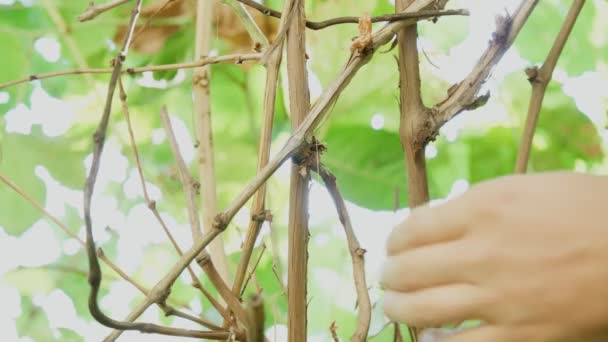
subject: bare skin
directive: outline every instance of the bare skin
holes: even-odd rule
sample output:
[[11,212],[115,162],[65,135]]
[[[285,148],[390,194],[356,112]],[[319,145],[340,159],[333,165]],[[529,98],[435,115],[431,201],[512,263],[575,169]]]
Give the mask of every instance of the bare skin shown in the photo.
[[541,342],[608,341],[608,200],[608,177],[561,172],[507,177],[475,185],[463,195],[433,208],[426,206],[413,210],[409,218],[391,233],[387,246],[387,257],[381,282],[385,289],[385,313],[390,319],[421,327],[435,326],[472,319],[482,320],[483,324],[449,337],[441,342],[486,342],[537,341]]

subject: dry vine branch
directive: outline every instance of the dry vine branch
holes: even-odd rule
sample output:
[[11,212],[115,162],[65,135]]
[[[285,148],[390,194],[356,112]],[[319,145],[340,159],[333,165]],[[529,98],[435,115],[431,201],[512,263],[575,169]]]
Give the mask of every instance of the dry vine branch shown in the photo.
[[[203,231],[208,232],[213,230],[214,217],[217,213],[217,190],[213,144],[213,137],[211,125],[212,121],[211,117],[210,78],[211,69],[207,66],[194,69],[192,80],[195,132],[197,136],[199,172],[199,181],[201,185],[200,197],[201,197]],[[209,54],[213,27],[213,1],[205,0],[198,0],[196,10],[195,59],[202,58]],[[223,279],[226,283],[230,283],[228,265],[222,237],[220,236],[211,243],[209,250],[213,263],[217,268]],[[200,228],[193,237],[194,242],[200,241],[203,237]]]
[[433,118],[430,129],[423,130],[424,139],[430,139],[436,135],[440,127],[456,115],[465,110],[474,109],[483,103],[484,96],[476,97],[483,84],[490,74],[496,64],[501,60],[505,53],[511,45],[525,23],[536,6],[539,0],[523,0],[512,16],[511,14],[504,17],[497,17],[497,28],[490,42],[488,47],[471,72],[460,82],[454,85],[449,89],[447,98],[440,102],[432,108],[433,114]]
[[[120,98],[128,128],[130,143],[136,162],[136,166],[142,187],[142,190],[146,204],[153,214],[163,229],[167,237],[180,257],[183,253],[181,249],[175,240],[168,227],[158,211],[156,201],[151,200],[148,191],[139,155],[131,122],[127,101],[127,96],[122,84],[120,78],[118,83]],[[192,272],[193,282],[197,278]],[[171,134],[167,133],[170,142]]]
[[[120,78],[118,82],[119,93],[123,111],[127,124],[129,135],[130,144],[136,161],[136,166],[142,187],[142,190],[146,204],[149,209],[153,214],[161,226],[165,234],[180,257],[183,256],[183,252],[175,240],[164,220],[162,218],[158,210],[156,201],[150,199],[137,146],[135,141],[135,137],[132,126],[127,101],[127,96]],[[229,317],[225,309],[205,290],[190,266],[187,269],[191,278],[193,287],[199,289],[202,293],[222,316]],[[176,148],[177,145],[175,137],[170,125],[165,125],[165,130],[174,155],[177,155],[176,160],[179,158],[183,164],[183,159]],[[166,111],[161,109],[161,121],[165,124],[165,116],[162,114]],[[166,121],[169,122],[167,116]],[[198,215],[196,219],[198,223]]]
[[[159,289],[158,293],[163,293],[163,286],[167,290],[178,275],[201,250],[223,231],[236,212],[255,191],[263,192],[259,189],[281,163],[298,151],[306,139],[327,114],[327,109],[337,98],[341,90],[346,86],[358,69],[368,61],[373,53],[373,48],[379,46],[376,38],[382,38],[382,34],[376,34],[370,49],[365,48],[355,51],[353,58],[347,63],[343,73],[333,85],[332,92],[324,94],[320,106],[316,104],[310,112],[312,119],[304,121],[295,131],[289,141],[269,166],[262,168],[254,180],[225,212],[217,215],[209,231],[199,237],[192,248],[185,255],[181,257],[179,263],[155,287],[152,292]],[[440,119],[431,118],[432,126],[430,130],[436,132],[440,126],[462,110],[470,109],[477,102],[476,95],[483,82],[489,74],[493,65],[498,62],[512,41],[510,37],[514,38],[525,19],[521,20],[519,28],[515,29],[516,17],[512,18],[506,18],[500,27],[488,51],[480,61],[485,61],[485,66],[471,73],[473,83],[463,82],[451,89],[447,99],[434,108],[433,115]],[[95,148],[93,165],[95,165],[95,158],[99,159],[103,146],[103,140],[109,115],[109,108],[107,115],[104,108],[104,115],[95,136]],[[122,72],[120,64],[123,62],[117,58],[115,68],[105,69],[112,73],[110,88]],[[94,184],[97,171],[92,165],[90,174],[87,180],[87,189],[90,182]],[[525,8],[526,4],[535,3],[528,8],[531,12],[537,1],[524,1],[519,9]],[[85,192],[90,203],[94,185],[90,185],[90,193]],[[165,333],[174,334],[185,332],[176,330],[165,330]],[[109,91],[106,108],[111,107],[111,95]],[[432,138],[433,134],[424,137],[422,144],[426,144],[426,138]],[[145,325],[152,331],[156,328],[152,325]],[[496,48],[496,54],[492,55],[491,49]],[[85,212],[87,209],[87,200],[85,196]],[[90,233],[90,221],[88,227],[87,233]],[[92,240],[92,235],[88,235],[88,240]],[[143,183],[143,174],[140,175]],[[397,29],[397,25],[391,28]],[[426,109],[422,105],[420,109]],[[540,100],[542,103],[542,93]],[[276,166],[271,165],[276,162]],[[149,299],[144,303],[149,303]],[[128,46],[128,42],[124,45]],[[485,76],[481,76],[486,72]]]
[[[444,10],[442,11],[431,10],[427,11],[421,11],[410,13],[400,13],[375,16],[370,18],[373,23],[380,22],[390,22],[411,19],[421,19],[419,20],[435,18],[439,16],[462,15],[467,15],[470,13],[466,10]],[[342,17],[334,18],[319,22],[317,22],[306,20],[306,27],[310,29],[317,30],[340,24],[357,24],[360,18],[351,16],[347,17]],[[265,15],[277,18],[281,18],[281,13],[263,5],[253,0],[235,0],[255,9]]]
[[78,16],[78,21],[82,22],[94,19],[94,18],[103,13],[114,8],[131,1],[132,0],[112,0],[102,5],[95,5],[93,1],[90,2],[88,7],[83,13]]
[[[453,116],[466,109],[474,109],[485,101],[489,95],[476,97],[479,90],[489,75],[493,67],[502,57],[529,16],[537,1],[523,1],[513,17],[508,16],[497,19],[497,28],[489,47],[467,79],[448,90],[448,98],[436,106],[432,111],[426,108],[422,102],[421,95],[416,24],[406,28],[400,32],[398,39],[399,46],[400,92],[401,121],[400,126],[400,136],[405,154],[409,194],[408,198],[409,207],[413,208],[428,202],[429,198],[425,155],[424,153],[427,143],[435,138],[441,125],[450,120]],[[421,330],[408,326],[410,338],[413,342],[418,342]],[[413,0],[397,0],[396,5],[398,11],[402,10]],[[446,4],[447,0],[439,2],[441,7]]]
[[[230,204],[225,210],[216,217],[217,227],[223,229],[229,223],[239,210],[256,191],[278,168],[281,164],[299,150],[307,138],[327,116],[329,109],[362,66],[369,62],[374,52],[381,46],[390,42],[394,35],[399,29],[416,22],[415,18],[407,21],[394,22],[386,25],[373,35],[371,45],[366,49],[354,51],[342,71],[330,85],[324,91],[311,109],[305,119],[293,133],[283,147],[276,155],[249,183],[244,189]],[[434,6],[436,0],[418,0],[405,11],[412,12]]]
[[[81,246],[86,247],[86,242],[84,241],[74,233],[64,224],[58,219],[47,211],[36,201],[18,186],[5,176],[0,173],[0,180],[8,186],[32,205],[39,210],[42,214],[53,222],[68,235],[77,241]],[[121,270],[104,254],[102,249],[98,247],[97,251],[98,257],[122,278],[131,284],[147,296],[150,292],[132,279]],[[178,316],[195,322],[208,327],[213,330],[217,328],[221,328],[214,324],[179,311],[163,303],[158,303],[168,316],[170,315]]]
[[[186,313],[178,310],[165,302],[156,303],[166,316],[174,316],[189,320],[215,331],[225,331],[223,328],[206,320]],[[123,279],[135,287],[145,296],[149,296],[150,291],[134,280],[108,258],[100,247],[97,251],[99,259],[103,261],[117,274]],[[168,297],[166,301],[170,301]]]
[[9,178],[1,174],[0,175],[0,180],[4,183],[33,206],[37,209],[45,216],[53,222],[69,236],[79,242],[80,245],[84,247],[85,243],[77,234],[72,231],[64,224],[47,211],[47,210],[16,184],[12,182]]
[[[424,152],[425,146],[423,142],[417,140],[417,135],[422,125],[428,122],[429,111],[423,104],[421,94],[421,85],[419,67],[419,53],[417,45],[417,25],[410,25],[400,31],[398,35],[399,55],[398,61],[400,80],[400,137],[402,146],[404,150],[407,170],[409,207],[415,207],[428,202],[429,198],[425,156]],[[403,11],[413,0],[398,0],[395,2],[397,11]]]
[[[165,108],[161,108],[161,118],[170,146],[178,167],[188,205],[189,216],[192,227],[199,227],[198,213],[196,209],[195,197],[195,187],[199,185],[192,178],[189,173],[178,148],[174,132],[173,131]],[[225,318],[229,317],[227,312],[218,301],[216,301],[206,289],[202,285],[190,266],[186,267],[191,277],[192,283],[195,288],[199,289],[221,316]],[[157,209],[155,203],[150,202],[151,207],[177,252],[180,257],[183,256],[183,252],[173,238],[165,224],[161,219]],[[144,184],[142,172],[142,184]]]
[[249,282],[254,275],[257,268],[261,260],[263,255],[267,248],[265,244],[263,244],[262,247],[261,251],[259,253],[258,257],[252,266],[247,276],[244,281],[241,291],[239,295],[242,299],[242,296]]
[[[212,261],[209,254],[205,251],[202,251],[196,258],[196,262],[203,270],[220,295],[225,301],[240,323],[241,322],[244,326],[246,330],[250,326],[247,314],[241,303],[236,296],[235,296],[222,278]],[[244,332],[237,328],[238,335],[242,335]]]
[[143,25],[142,24],[134,35],[132,42],[138,41],[137,40],[146,29],[154,18],[160,13],[164,11],[172,2],[176,1],[178,0],[166,0],[163,4],[163,5],[156,9],[155,12],[150,15],[146,20]]
[[[261,129],[260,140],[258,152],[258,159],[257,172],[267,165],[269,160],[276,100],[279,74],[282,56],[283,44],[281,41],[279,47],[269,56],[269,60],[266,66],[266,74],[263,109],[263,121]],[[253,198],[250,211],[251,217],[246,236],[245,241],[241,250],[241,254],[234,280],[232,291],[237,295],[241,294],[243,286],[243,281],[251,256],[256,241],[262,224],[262,221],[256,216],[265,212],[266,187],[264,183],[258,190]],[[284,20],[281,20],[279,27],[284,27]]]
[[332,321],[329,328],[332,338],[334,342],[340,342],[337,331],[337,325],[335,321]]
[[[223,231],[215,229],[214,230],[204,235],[203,240],[195,244],[191,249],[187,250],[174,266],[168,272],[152,289],[149,296],[145,298],[142,302],[137,305],[125,319],[125,321],[131,322],[138,318],[148,307],[157,302],[165,295],[182,272],[199,253],[218,235]],[[104,339],[104,342],[110,342],[115,341],[118,336],[122,333],[122,330],[114,330],[109,336]]]
[[107,258],[102,248],[97,248],[97,254],[99,259],[104,261],[111,269],[123,279],[132,285],[136,288],[142,293],[147,296],[149,292],[145,287],[137,282],[133,279],[121,269],[117,265]]
[[264,333],[264,306],[263,299],[261,295],[252,295],[248,300],[247,312],[251,323],[250,328],[247,332],[247,342],[262,342],[265,340]]
[[96,252],[95,244],[92,229],[91,208],[91,203],[94,187],[98,172],[111,110],[113,97],[118,80],[120,76],[122,64],[126,57],[136,22],[140,12],[142,0],[138,0],[136,5],[132,13],[128,32],[125,38],[122,49],[114,60],[114,67],[108,88],[105,106],[103,112],[99,125],[93,137],[94,144],[93,151],[93,158],[90,170],[86,180],[84,191],[84,215],[87,239],[86,242],[86,248],[89,261],[89,282],[91,289],[89,296],[89,310],[94,318],[103,325],[124,330],[130,329],[135,330],[145,329],[144,324],[136,324],[118,321],[112,319],[103,313],[98,304],[97,299],[102,276]]
[[266,65],[270,57],[277,49],[280,45],[282,47],[287,34],[288,29],[293,19],[296,12],[295,9],[295,5],[294,1],[290,1],[288,0],[285,5],[284,10],[284,14],[281,20],[279,30],[274,40],[271,45],[266,48],[260,62],[262,65]]
[[336,207],[340,221],[344,228],[352,261],[353,269],[353,274],[357,296],[358,314],[356,329],[350,341],[366,341],[368,335],[370,324],[372,307],[367,287],[365,273],[365,264],[364,255],[366,251],[360,245],[357,239],[343,198],[337,185],[335,176],[321,165],[318,164],[317,171],[322,178],[326,187],[332,198]]
[[[122,48],[114,61],[114,68],[108,88],[106,102],[100,122],[93,139],[94,143],[93,158],[90,170],[86,180],[84,191],[84,215],[87,238],[86,243],[87,254],[89,261],[89,282],[91,289],[89,296],[89,311],[96,321],[111,328],[123,330],[135,330],[150,333],[155,333],[173,336],[178,336],[215,339],[222,339],[227,337],[229,333],[198,331],[166,327],[149,323],[135,323],[114,320],[105,314],[98,305],[97,299],[102,277],[92,230],[91,203],[94,187],[98,172],[111,110],[113,97],[121,72],[121,68],[127,54],[137,19],[141,10],[142,0],[138,0],[132,12],[129,28]],[[169,292],[166,291],[153,302],[164,302]]]
[[551,80],[554,69],[577,19],[585,3],[585,0],[574,0],[565,20],[551,49],[540,69],[536,67],[530,68],[526,70],[527,75],[532,87],[532,91],[526,121],[517,159],[515,173],[525,173],[527,168],[532,142],[538,119],[544,98],[546,89]]
[[[327,88],[317,101],[304,121],[293,133],[281,150],[276,155],[249,183],[244,189],[232,202],[226,210],[216,216],[211,230],[205,233],[202,240],[195,243],[176,263],[168,272],[154,287],[153,292],[159,293],[168,289],[187,266],[214,238],[222,233],[238,211],[257,190],[278,168],[282,163],[299,150],[308,135],[312,133],[317,126],[326,116],[331,105],[337,98],[359,69],[371,59],[373,52],[381,46],[390,42],[395,33],[401,28],[416,22],[416,19],[391,23],[386,25],[373,35],[372,45],[364,51],[356,51],[347,62],[343,70]],[[141,303],[129,314],[128,319],[132,320],[139,316],[148,307],[154,303],[154,298],[147,298]],[[412,12],[430,8],[434,5],[435,0],[418,0],[405,11]],[[113,341],[116,337],[115,333],[105,341]]]
[[[135,67],[127,68],[121,71],[122,74],[134,74],[146,72],[173,70],[194,68],[217,63],[233,61],[237,64],[241,64],[245,61],[259,60],[263,55],[259,53],[252,53],[250,54],[234,54],[212,57],[206,57],[194,62],[159,65],[140,67]],[[0,89],[32,81],[61,76],[83,74],[108,74],[113,72],[115,68],[85,68],[83,69],[76,69],[38,74],[34,74],[24,78],[0,84]]]
[[[428,122],[429,111],[422,102],[419,66],[419,53],[417,43],[418,34],[416,24],[403,28],[398,34],[398,40],[399,56],[398,61],[400,97],[400,126],[399,133],[402,146],[407,170],[406,174],[408,194],[408,207],[413,208],[428,202],[429,196],[425,154],[425,142],[417,141],[417,136],[422,125]],[[395,5],[397,13],[401,11],[411,4],[414,0],[396,0]],[[417,342],[419,333],[416,328],[408,326],[408,331],[412,342]],[[439,6],[444,6],[447,1],[443,1]]]
[[[179,151],[179,147],[171,126],[170,120],[165,108],[161,109],[161,117],[163,125],[167,134],[170,146],[177,164],[186,199],[190,223],[193,228],[193,237],[195,230],[200,230],[200,226],[196,201],[196,189],[198,185],[191,176],[186,164]],[[225,280],[213,278],[212,281],[218,291],[219,291],[219,287],[226,288]],[[226,293],[220,290],[220,293],[227,303],[234,305],[236,299],[232,298],[226,298]],[[201,266],[203,270],[207,271],[209,269]],[[229,316],[224,318],[229,321]],[[205,259],[208,254],[204,254]],[[231,307],[230,307],[233,311],[235,310]],[[207,274],[211,278],[211,275]]]
[[[287,320],[288,338],[289,342],[306,341],[307,331],[307,292],[308,270],[308,242],[309,238],[308,223],[308,206],[310,174],[307,170],[307,165],[292,163],[291,168],[290,193],[289,198],[288,239],[288,282],[287,286],[288,306],[288,316]],[[306,68],[305,25],[305,0],[291,0],[293,4],[294,17],[289,24],[287,33],[286,50],[289,102],[289,111],[291,115],[291,123],[292,131],[295,131],[309,113],[310,103],[310,98],[308,86],[308,74]]]
[[[403,337],[401,332],[401,328],[398,322],[393,322],[394,329],[393,342],[404,342]],[[417,338],[415,334],[414,335],[410,335],[411,338],[412,336],[415,340]],[[411,341],[414,342],[414,340]]]
[[167,111],[165,107],[160,110],[161,121],[167,136],[169,144],[177,166],[179,177],[186,199],[187,208],[193,239],[201,232],[198,209],[197,211],[196,195],[200,184],[194,180],[180,152],[176,137],[175,137]]

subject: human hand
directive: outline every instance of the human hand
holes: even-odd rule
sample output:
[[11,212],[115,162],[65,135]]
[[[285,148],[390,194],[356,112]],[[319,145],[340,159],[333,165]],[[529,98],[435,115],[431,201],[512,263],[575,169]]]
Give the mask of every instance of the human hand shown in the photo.
[[543,174],[506,177],[476,185],[459,197],[435,207],[426,206],[413,210],[409,218],[391,233],[387,246],[388,256],[382,276],[382,283],[385,288],[385,313],[391,319],[419,327],[427,327],[473,319],[482,320],[482,326],[465,330],[445,340],[451,342],[577,341],[606,341],[608,336],[608,224],[606,219],[608,191],[608,181],[606,177],[561,172]]

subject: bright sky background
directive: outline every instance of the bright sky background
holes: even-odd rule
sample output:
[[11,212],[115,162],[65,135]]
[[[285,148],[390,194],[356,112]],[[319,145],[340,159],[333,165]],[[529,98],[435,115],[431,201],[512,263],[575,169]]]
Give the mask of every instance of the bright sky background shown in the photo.
[[[73,240],[59,241],[53,233],[58,229],[46,220],[40,220],[20,237],[8,236],[0,226],[0,249],[6,257],[0,258],[0,303],[4,303],[0,315],[0,339],[4,341],[32,341],[28,338],[18,338],[13,320],[20,315],[20,297],[17,289],[4,281],[1,276],[21,266],[32,267],[47,265],[58,259],[62,253],[70,255],[79,252],[80,246]],[[121,235],[116,262],[128,273],[134,271],[141,261],[143,247],[149,244],[166,241],[161,229],[152,229],[142,237],[136,230],[120,228],[124,227],[157,225],[144,204],[136,205],[126,214],[120,213],[116,199],[97,194],[94,205],[95,227],[98,244],[109,238],[103,228],[107,226],[116,227]],[[470,69],[485,46],[494,27],[494,14],[512,10],[519,1],[480,0],[470,1],[454,1],[454,7],[472,8],[470,20],[470,34],[466,41],[451,50],[449,56],[434,55],[433,62],[441,67],[439,76],[451,82],[459,80]],[[23,134],[29,134],[33,125],[40,125],[47,136],[58,136],[69,130],[77,116],[78,109],[91,99],[83,99],[67,102],[49,96],[39,82],[35,82],[35,89],[31,97],[31,107],[20,104],[4,115],[7,131]],[[390,228],[407,216],[407,209],[396,212],[374,212],[348,203],[349,208],[358,238],[368,252],[365,257],[369,284],[377,284],[377,278],[384,256],[383,246]],[[37,297],[33,300],[47,313],[52,329],[66,327],[83,335],[86,341],[101,340],[109,330],[94,322],[88,322],[78,317],[71,299],[59,289]],[[602,110],[603,91],[608,88],[607,81],[594,72],[588,72],[577,78],[570,78],[559,72],[554,78],[565,85],[565,92],[573,97],[581,110],[599,125],[605,125],[606,118]],[[141,197],[141,190],[135,169],[130,171],[127,158],[120,151],[120,145],[113,137],[106,143],[97,189],[101,189],[111,182],[122,183],[126,198]],[[37,166],[34,173],[45,183],[47,189],[46,210],[60,217],[69,206],[81,212],[82,192],[64,187],[54,180],[43,166]],[[448,139],[456,139],[461,128],[467,125],[507,121],[505,108],[491,100],[484,110],[459,116],[441,130]],[[315,183],[311,187],[310,206],[312,227],[332,222],[332,233],[343,235],[343,231],[336,217],[333,203],[322,186]],[[312,271],[312,278],[321,277],[328,291],[334,291],[337,304],[351,310],[355,294],[351,281],[329,270]],[[102,304],[105,308],[112,308],[111,316],[120,317],[128,313],[127,300],[137,294],[135,289],[124,282],[115,282],[108,295],[103,297]],[[54,38],[44,37],[35,42],[35,50],[51,63],[61,59],[61,46]],[[500,79],[505,74],[526,68],[527,63],[512,49],[494,72],[494,79]],[[188,162],[195,157],[189,131],[183,122],[173,116],[173,123],[184,156]],[[182,246],[188,246],[190,233],[169,215],[165,215]],[[174,341],[170,337],[130,333],[123,339],[130,341]],[[317,235],[313,229],[311,243],[314,248],[322,248],[329,240],[326,231]],[[278,326],[269,329],[268,337],[285,342],[286,326]],[[454,183],[450,197],[459,194],[468,188],[467,180],[459,180]],[[370,126],[374,129],[382,129],[385,117],[379,113],[372,116]],[[289,180],[289,169],[285,165],[276,173],[276,178],[287,184]],[[249,213],[244,208],[234,220],[238,226],[245,226]],[[317,77],[310,75],[313,96],[321,93],[322,89]],[[155,307],[141,317],[142,321],[158,321]],[[153,141],[158,144],[166,143],[164,132],[160,130],[153,132]],[[162,191],[149,183],[152,197],[161,199]],[[432,144],[427,150],[427,157],[432,158],[438,154],[437,149]],[[328,335],[311,336],[310,341],[328,341]],[[427,51],[432,51],[432,42],[420,41]],[[8,102],[8,93],[0,92],[0,102]],[[16,0],[0,0],[0,5],[12,4]],[[83,168],[88,168],[91,160],[90,155],[83,163]],[[491,79],[486,86],[491,89],[497,86]],[[193,328],[190,324],[176,321],[177,325]],[[231,244],[228,249],[234,251],[239,247]],[[350,260],[345,260],[345,267],[350,267]],[[28,5],[34,1],[20,1]],[[608,143],[608,136],[604,134],[604,141]],[[144,85],[153,85],[143,80]],[[84,229],[79,234],[84,238]],[[194,309],[199,303],[192,303]]]

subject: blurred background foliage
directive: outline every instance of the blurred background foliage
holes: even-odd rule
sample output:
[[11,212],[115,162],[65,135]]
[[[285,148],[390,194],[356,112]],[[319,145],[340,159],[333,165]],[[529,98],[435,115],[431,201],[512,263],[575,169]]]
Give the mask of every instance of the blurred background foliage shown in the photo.
[[[377,275],[385,237],[394,222],[405,215],[407,199],[404,162],[398,134],[398,74],[393,51],[378,54],[358,74],[315,135],[329,148],[323,161],[335,174],[349,204],[362,247],[368,248],[368,278],[374,306],[371,340],[388,341],[392,333],[383,317]],[[108,75],[74,75],[43,80],[0,89],[0,170],[83,238],[81,191],[91,152],[91,137],[100,114]],[[4,340],[67,341],[100,340],[108,331],[93,322],[86,308],[86,257],[79,245],[45,219],[28,203],[3,184],[0,188],[0,298],[4,304],[0,314],[0,330]],[[530,92],[523,69],[543,62],[570,4],[568,0],[543,0],[484,88],[493,95],[486,106],[461,114],[443,128],[440,137],[427,148],[431,196],[437,201],[456,194],[474,183],[512,173]],[[531,157],[531,171],[564,170],[606,173],[608,84],[608,2],[597,0],[587,2],[562,56],[545,99]],[[0,0],[0,84],[39,73],[91,67],[108,67],[129,22],[129,4],[81,24],[75,18],[87,7],[89,0]],[[143,285],[152,286],[177,258],[143,201],[124,117],[117,102],[114,108],[107,149],[104,155],[95,208],[95,230],[106,253]],[[159,109],[166,104],[171,112],[185,158],[194,166],[190,70],[149,73],[124,77],[136,138],[150,190],[182,246],[189,247],[183,196],[172,157],[160,123]],[[255,173],[265,74],[264,68],[248,63],[240,66],[224,64],[212,66],[212,108],[219,205],[223,209]],[[311,340],[328,341],[330,324],[336,320],[340,337],[347,338],[354,330],[356,307],[349,256],[341,229],[322,187],[316,181],[312,184],[309,327]],[[443,98],[448,88],[466,74],[486,46],[494,26],[494,16],[513,9],[519,1],[453,0],[448,7],[471,9],[471,17],[451,17],[419,24],[424,101],[429,107]],[[126,64],[130,67],[193,61],[193,0],[176,1],[152,18],[165,0],[145,0],[141,22],[150,21],[135,40]],[[278,278],[283,277],[286,258],[286,222],[288,171],[283,168],[269,182],[268,204],[275,217],[271,227],[265,226],[262,240],[266,248],[248,291],[263,289],[266,300],[268,337],[281,342],[286,322],[286,300]],[[313,102],[348,60],[350,40],[357,35],[356,25],[342,25],[307,33],[310,85]],[[218,1],[214,15],[213,54],[252,51],[252,42],[230,9]],[[395,9],[390,0],[307,0],[307,14],[314,21],[337,16],[392,13]],[[142,296],[106,268],[102,304],[114,317],[123,317]],[[188,278],[179,278],[171,295],[173,302],[213,319],[219,318],[188,284]],[[290,134],[285,81],[280,84],[272,149],[278,149]],[[225,234],[233,272],[249,214],[245,208]],[[276,34],[278,20],[251,12],[269,38]],[[184,325],[152,309],[145,314],[145,319]],[[283,0],[266,0],[265,5],[281,10]],[[127,341],[139,338],[138,334],[128,334]],[[253,258],[265,249],[259,245]]]

